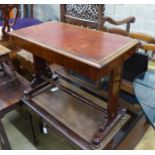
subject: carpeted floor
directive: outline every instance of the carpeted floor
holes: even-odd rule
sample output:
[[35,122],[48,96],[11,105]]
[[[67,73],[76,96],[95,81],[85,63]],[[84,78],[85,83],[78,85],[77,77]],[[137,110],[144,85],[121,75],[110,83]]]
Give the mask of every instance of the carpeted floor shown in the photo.
[[[12,149],[17,150],[33,150],[37,149],[44,150],[67,150],[76,149],[69,144],[61,137],[60,137],[51,130],[52,129],[48,130],[48,134],[38,134],[39,143],[40,144],[36,145],[33,144],[32,135],[30,128],[30,124],[28,120],[28,116],[26,112],[25,111],[25,115],[23,115],[23,109],[22,112],[22,116],[21,113],[21,109],[17,110],[15,110],[7,114],[5,118],[2,120],[5,127],[6,131],[8,135],[9,140],[11,144]],[[151,126],[138,144],[135,149],[140,150],[149,150],[147,149],[154,150],[155,148],[155,132]],[[40,131],[35,131],[38,132]]]

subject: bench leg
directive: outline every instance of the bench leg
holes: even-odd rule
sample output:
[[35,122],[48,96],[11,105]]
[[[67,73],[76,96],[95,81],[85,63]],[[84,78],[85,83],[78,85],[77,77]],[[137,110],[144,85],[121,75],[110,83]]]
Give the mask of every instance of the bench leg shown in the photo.
[[2,122],[0,118],[0,145],[2,145],[1,148],[5,150],[10,150],[11,148],[9,141],[4,128]]

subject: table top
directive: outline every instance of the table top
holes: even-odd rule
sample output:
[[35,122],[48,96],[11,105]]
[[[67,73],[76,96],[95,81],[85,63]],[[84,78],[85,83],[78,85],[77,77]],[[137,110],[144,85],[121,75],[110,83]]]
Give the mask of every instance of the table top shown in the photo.
[[101,68],[102,67],[106,64],[127,51],[128,50],[137,44],[138,44],[138,41],[134,39],[104,32],[94,30],[81,27],[73,25],[60,22],[49,22],[41,24],[25,28],[15,31],[8,33],[12,36],[15,36],[21,39],[23,39],[29,42],[32,42],[38,45],[46,48],[51,49],[52,52],[56,52],[63,55],[85,63],[97,68]]
[[148,71],[139,75],[134,81],[134,87],[135,93],[140,105],[141,105],[143,111],[145,115],[148,119],[152,126],[155,128],[155,101],[154,103],[155,99],[155,71],[150,71],[152,70]]

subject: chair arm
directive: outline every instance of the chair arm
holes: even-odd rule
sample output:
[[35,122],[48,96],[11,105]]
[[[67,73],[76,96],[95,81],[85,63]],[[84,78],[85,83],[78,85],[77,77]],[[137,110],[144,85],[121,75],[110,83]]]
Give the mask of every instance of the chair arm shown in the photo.
[[131,16],[122,20],[115,20],[110,17],[106,16],[104,16],[103,19],[105,22],[109,22],[110,24],[117,25],[121,25],[129,23],[134,23],[135,21],[135,17]]
[[153,52],[155,52],[155,44],[153,44],[149,43],[151,44],[146,44],[141,46],[141,48],[147,51],[150,50]]
[[107,32],[116,34],[124,36],[128,36],[130,34],[128,32],[122,29],[118,28],[107,28],[106,30]]
[[147,44],[145,44],[141,46],[141,50],[142,49],[147,53],[149,51],[153,52],[152,53],[152,57],[151,55],[150,59],[155,61],[155,56],[154,58],[155,52],[155,44],[149,43]]
[[129,36],[132,38],[138,39],[142,41],[144,41],[150,43],[152,42],[153,38],[151,35],[143,33],[137,32],[132,32],[128,34],[130,35]]

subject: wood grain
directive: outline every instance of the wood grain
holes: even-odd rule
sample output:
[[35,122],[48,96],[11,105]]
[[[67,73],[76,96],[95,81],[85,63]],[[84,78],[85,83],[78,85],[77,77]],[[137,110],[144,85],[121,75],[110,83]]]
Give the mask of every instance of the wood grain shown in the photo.
[[49,22],[47,23],[41,24],[20,30],[15,31],[9,33],[10,35],[15,36],[28,41],[52,50],[52,51],[72,58],[89,64],[98,68],[100,68],[105,65],[105,61],[107,61],[116,55],[118,55],[125,52],[132,47],[138,43],[137,41],[129,38],[116,35],[104,32],[92,30],[71,25],[57,22]]

